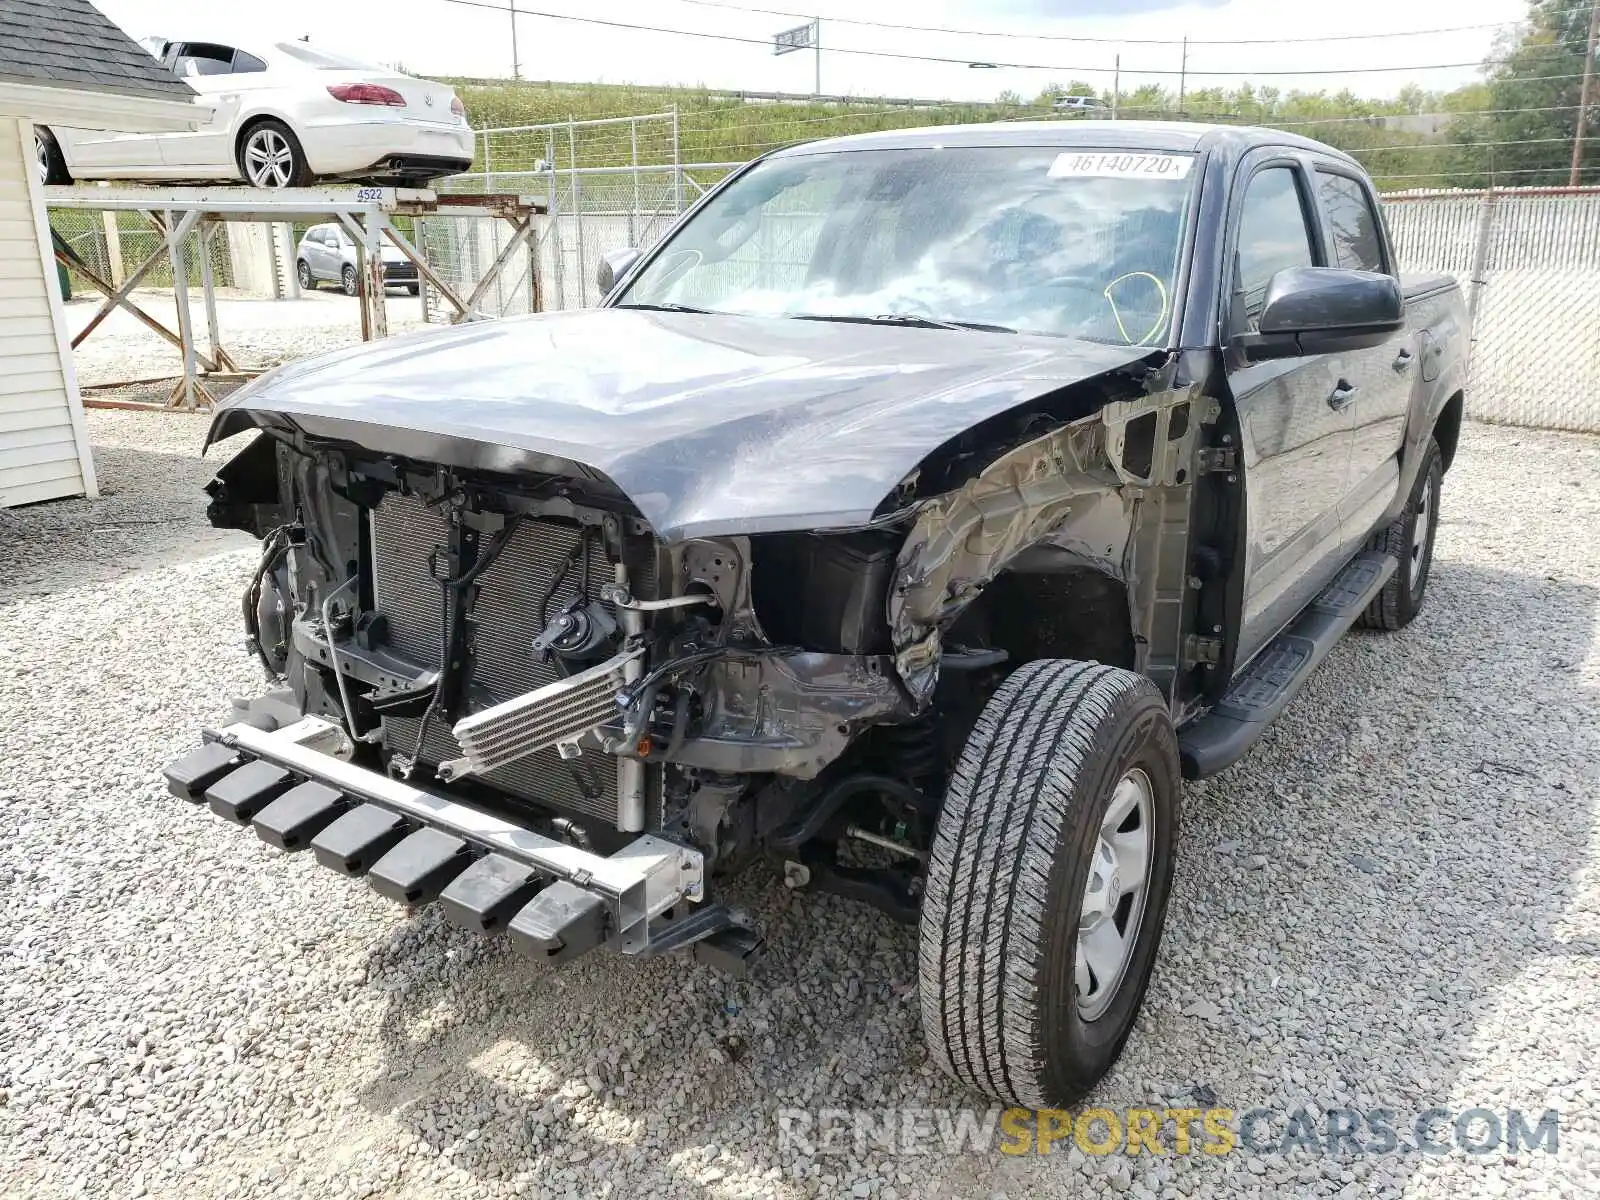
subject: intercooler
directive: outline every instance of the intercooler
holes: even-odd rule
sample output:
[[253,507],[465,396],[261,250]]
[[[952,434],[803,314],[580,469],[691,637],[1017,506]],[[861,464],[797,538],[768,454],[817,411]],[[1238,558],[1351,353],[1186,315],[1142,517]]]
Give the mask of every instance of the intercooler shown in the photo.
[[[583,592],[596,599],[615,571],[597,532],[590,532],[588,557],[579,552],[581,532],[575,524],[524,519],[495,562],[476,581],[469,623],[468,690],[482,699],[472,710],[512,699],[561,678],[554,665],[541,663],[530,645],[540,631],[540,600],[549,592],[546,614],[552,617]],[[450,527],[445,514],[408,495],[390,494],[372,514],[371,541],[375,608],[386,617],[389,644],[406,658],[434,669],[440,665],[443,591],[429,573],[430,554],[449,545]],[[483,775],[483,781],[517,797],[559,809],[575,811],[609,824],[616,821],[617,791],[615,760],[594,752],[566,761],[553,748],[528,756]],[[417,758],[434,767],[463,753],[450,728],[454,718],[434,718]],[[391,750],[410,755],[421,718],[385,718],[385,742]],[[629,561],[630,579],[636,595],[654,596],[653,562],[647,553]],[[565,578],[551,591],[551,584],[566,566]]]

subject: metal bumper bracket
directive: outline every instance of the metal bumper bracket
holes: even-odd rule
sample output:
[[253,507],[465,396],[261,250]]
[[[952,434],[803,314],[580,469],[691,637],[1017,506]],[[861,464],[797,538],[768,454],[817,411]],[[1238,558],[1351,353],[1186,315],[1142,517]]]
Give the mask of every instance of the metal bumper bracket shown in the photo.
[[[311,844],[320,862],[346,874],[364,874],[411,830],[424,826],[527,868],[546,881],[566,881],[603,902],[608,933],[624,953],[639,953],[650,944],[650,920],[683,900],[698,902],[704,898],[704,859],[698,851],[658,836],[643,835],[609,857],[546,836],[484,810],[373,771],[337,756],[349,747],[337,725],[309,716],[293,725],[269,732],[238,722],[208,736],[214,742],[246,758],[262,760],[338,792],[358,805],[320,829]],[[456,892],[453,906],[466,921],[478,921],[478,911],[503,922],[506,898],[495,899],[496,888],[485,881],[483,894],[474,897],[465,886]],[[529,903],[538,896],[522,892],[527,879],[505,889]],[[442,887],[446,897],[471,868],[461,876]]]

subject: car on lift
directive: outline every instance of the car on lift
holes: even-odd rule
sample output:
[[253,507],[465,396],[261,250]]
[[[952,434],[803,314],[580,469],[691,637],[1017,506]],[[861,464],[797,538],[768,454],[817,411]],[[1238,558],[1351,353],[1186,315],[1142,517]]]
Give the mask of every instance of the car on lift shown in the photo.
[[639,958],[678,949],[738,971],[761,947],[750,918],[714,895],[720,879],[764,857],[789,886],[852,896],[918,927],[922,1024],[934,1059],[959,1079],[1010,1104],[1055,1108],[1084,1095],[1114,1063],[1140,1012],[1172,892],[1183,779],[1216,775],[1247,753],[1348,629],[1402,630],[1426,598],[1441,493],[1462,425],[1469,320],[1455,279],[1401,275],[1370,178],[1346,153],[1277,129],[1075,120],[880,132],[782,149],[732,173],[652,248],[601,261],[601,307],[465,326],[280,366],[221,403],[207,442],[256,433],[210,484],[210,520],[263,539],[242,603],[247,635],[271,682],[166,771],[171,792],[412,906],[438,901],[448,919],[558,965],[605,943]]
[[[346,295],[355,296],[360,292],[360,266],[357,245],[349,232],[334,221],[308,227],[296,250],[296,274],[300,288],[313,291],[323,282],[337,283]],[[420,280],[416,265],[397,247],[385,240],[379,249],[385,286],[402,286],[413,296],[420,292]]]
[[163,134],[127,133],[41,126],[35,128],[38,168],[46,184],[66,184],[74,180],[195,181],[226,180],[269,189],[309,185],[319,180],[366,181],[417,187],[467,168],[473,158],[473,136],[461,101],[450,87],[293,41],[248,50],[225,43],[148,39],[144,42],[172,73],[199,93],[194,104],[208,114],[195,130]]

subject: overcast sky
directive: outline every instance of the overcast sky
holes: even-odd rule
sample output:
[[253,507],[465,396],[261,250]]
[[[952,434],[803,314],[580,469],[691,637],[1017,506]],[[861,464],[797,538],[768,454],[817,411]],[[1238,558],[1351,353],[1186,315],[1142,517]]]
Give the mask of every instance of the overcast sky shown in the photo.
[[[1190,87],[1250,81],[1286,89],[1348,88],[1363,95],[1391,95],[1407,84],[1447,89],[1482,77],[1473,66],[1424,70],[1439,64],[1476,64],[1492,51],[1497,34],[1527,11],[1523,0],[1188,0],[818,0],[803,6],[822,17],[822,90],[832,94],[989,99],[1008,88],[1030,96],[1049,83],[1081,79],[1109,89],[1115,56],[1121,54],[1123,89],[1154,80],[1175,88],[1182,55],[1177,39],[1259,39],[1406,32],[1502,22],[1501,27],[1409,37],[1278,45],[1190,45],[1188,61]],[[94,0],[133,36],[206,37],[259,45],[309,34],[314,44],[405,67],[416,73],[508,77],[512,71],[508,15],[437,0],[271,0],[226,11],[214,0]],[[811,91],[815,63],[810,51],[775,58],[765,46],[601,27],[523,14],[516,22],[524,78],[612,82],[692,84],[755,90]],[[670,0],[516,0],[517,7],[762,40],[799,19]],[[1004,32],[1015,37],[982,37],[877,29],[830,21],[829,16]],[[849,48],[958,59],[952,63],[906,61],[839,52]],[[1039,39],[1039,35],[1114,39],[1119,45]],[[782,9],[787,0],[729,0],[740,5]],[[967,60],[1022,64],[986,70],[965,67]],[[1289,71],[1316,71],[1328,74],[1270,75]],[[1396,68],[1357,74],[1356,68]],[[504,8],[510,0],[482,0]]]

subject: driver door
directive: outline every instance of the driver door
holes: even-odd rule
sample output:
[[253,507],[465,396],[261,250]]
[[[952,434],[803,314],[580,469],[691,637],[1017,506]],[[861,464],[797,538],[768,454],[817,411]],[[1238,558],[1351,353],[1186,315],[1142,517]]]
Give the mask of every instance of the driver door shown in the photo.
[[[1228,380],[1238,413],[1245,484],[1247,534],[1243,605],[1238,661],[1245,664],[1325,586],[1342,565],[1341,510],[1348,489],[1352,443],[1352,420],[1338,356],[1321,354],[1253,363],[1229,361]],[[1227,337],[1256,329],[1270,276],[1287,267],[1327,265],[1313,196],[1304,164],[1270,151],[1240,168],[1246,180],[1236,191],[1229,269],[1233,288],[1225,306]]]

